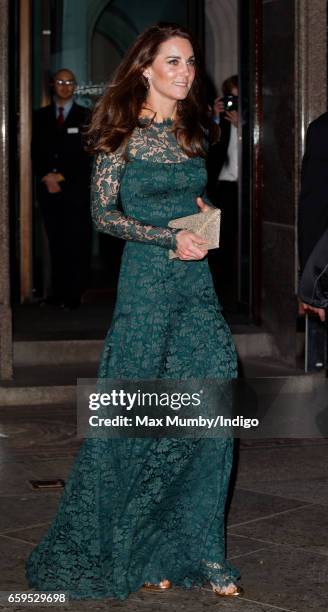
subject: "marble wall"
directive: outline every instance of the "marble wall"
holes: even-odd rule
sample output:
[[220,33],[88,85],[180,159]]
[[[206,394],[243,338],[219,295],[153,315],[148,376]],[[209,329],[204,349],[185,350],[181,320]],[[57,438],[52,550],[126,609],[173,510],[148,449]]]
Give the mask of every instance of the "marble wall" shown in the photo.
[[[299,185],[299,175],[306,127],[309,119],[323,112],[326,98],[326,0],[287,0],[262,0],[263,67],[262,78],[263,122],[263,150],[262,227],[262,322],[275,335],[277,356],[290,362],[295,361],[296,351],[297,287],[298,265],[296,228]],[[317,74],[316,89],[311,108],[311,98],[314,82],[310,76],[314,69]],[[318,78],[318,60],[320,56],[321,62],[321,77]],[[322,66],[324,66],[324,79],[322,75]]]
[[271,2],[264,1],[262,5],[263,69],[262,78],[263,128],[263,140],[262,144],[263,164],[262,213],[263,224],[262,243],[262,320],[265,325],[275,335],[278,355],[292,360],[295,354],[295,341],[296,301],[293,294],[294,278],[294,236],[295,232],[294,201],[295,197],[293,176],[294,168],[295,93],[294,87],[295,39],[295,1],[276,0]]

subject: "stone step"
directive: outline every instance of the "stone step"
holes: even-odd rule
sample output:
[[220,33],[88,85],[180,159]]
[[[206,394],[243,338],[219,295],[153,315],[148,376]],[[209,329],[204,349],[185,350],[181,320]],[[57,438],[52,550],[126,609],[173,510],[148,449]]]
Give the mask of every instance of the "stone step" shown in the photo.
[[74,365],[86,363],[98,363],[104,342],[103,340],[93,340],[86,339],[82,340],[47,340],[25,341],[13,341],[13,359],[15,367],[29,366]]
[[22,406],[62,404],[71,405],[75,403],[76,399],[76,385],[54,385],[46,386],[8,387],[0,386],[0,408],[6,406]]
[[[103,346],[104,340],[94,339],[84,339],[82,340],[40,340],[32,341],[16,340],[13,344],[14,365],[17,367],[25,366],[79,364],[87,362],[90,363],[98,363]],[[239,356],[242,359],[254,357],[271,357],[275,355],[275,343],[273,335],[255,326],[237,326],[232,330],[234,339]],[[302,344],[303,334],[298,334],[298,344]]]
[[[0,382],[0,406],[44,405],[61,404],[75,404],[76,398],[76,384],[78,378],[96,378],[98,362],[78,363],[73,364],[21,366],[15,368],[13,380]],[[287,366],[280,361],[269,358],[243,358],[240,363],[240,375],[247,380],[267,378],[276,381],[278,386],[283,382],[286,392],[295,391],[312,391],[319,378],[323,378],[326,374],[322,371],[312,374],[305,374],[301,362],[297,367]]]
[[0,384],[0,406],[34,405],[43,404],[47,405],[59,403],[62,404],[71,404],[76,402],[76,382],[78,378],[96,378],[98,365],[95,361],[90,363],[79,363],[56,365],[40,365],[15,367],[14,372],[14,378],[9,381],[2,381]]

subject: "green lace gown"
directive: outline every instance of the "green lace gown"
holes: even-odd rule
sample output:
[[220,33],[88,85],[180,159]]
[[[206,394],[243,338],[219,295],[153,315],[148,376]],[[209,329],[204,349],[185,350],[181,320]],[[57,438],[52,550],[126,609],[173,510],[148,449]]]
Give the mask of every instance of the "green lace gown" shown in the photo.
[[[126,598],[146,582],[156,583],[165,578],[182,587],[200,586],[208,581],[223,587],[236,579],[239,573],[225,561],[225,506],[232,461],[233,441],[229,439],[155,438],[86,439],[81,446],[60,501],[59,508],[49,529],[27,560],[27,578],[30,586],[40,590],[65,591],[73,598]],[[169,260],[167,250],[176,246],[176,230],[167,228],[168,220],[197,212],[196,197],[203,193],[206,182],[205,164],[203,158],[188,158],[178,145],[171,130],[171,121],[150,125],[146,120],[136,128],[129,142],[127,162],[118,154],[99,154],[94,163],[92,187],[92,211],[96,229],[126,239],[121,266],[117,299],[111,327],[106,337],[98,376],[119,379],[193,378],[230,379],[236,377],[236,354],[230,331],[221,313],[206,258],[200,261]]]

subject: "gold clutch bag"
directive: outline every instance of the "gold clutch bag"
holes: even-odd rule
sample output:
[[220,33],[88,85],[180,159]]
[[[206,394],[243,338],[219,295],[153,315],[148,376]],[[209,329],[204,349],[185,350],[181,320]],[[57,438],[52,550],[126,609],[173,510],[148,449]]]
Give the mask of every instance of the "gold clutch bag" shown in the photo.
[[[211,209],[205,212],[200,212],[187,216],[171,220],[168,224],[169,227],[173,228],[189,230],[197,234],[202,238],[207,241],[208,244],[207,249],[214,249],[219,247],[221,215],[221,210],[217,208],[209,208]],[[176,253],[169,249],[169,260],[177,257]]]

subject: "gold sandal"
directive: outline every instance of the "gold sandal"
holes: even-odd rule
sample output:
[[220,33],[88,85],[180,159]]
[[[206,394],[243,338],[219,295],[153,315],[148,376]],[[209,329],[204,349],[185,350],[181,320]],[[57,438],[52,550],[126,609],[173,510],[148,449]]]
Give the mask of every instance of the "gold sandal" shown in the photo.
[[[244,592],[244,590],[242,587],[235,585],[235,590],[231,592],[226,592],[225,587],[216,587],[214,583],[211,583],[212,588],[215,595],[222,597],[234,597],[243,596]],[[230,586],[232,585],[228,585],[228,587]]]
[[159,583],[160,584],[144,583],[144,584],[142,588],[145,590],[153,592],[162,592],[172,588],[172,582],[168,580],[164,580]]

